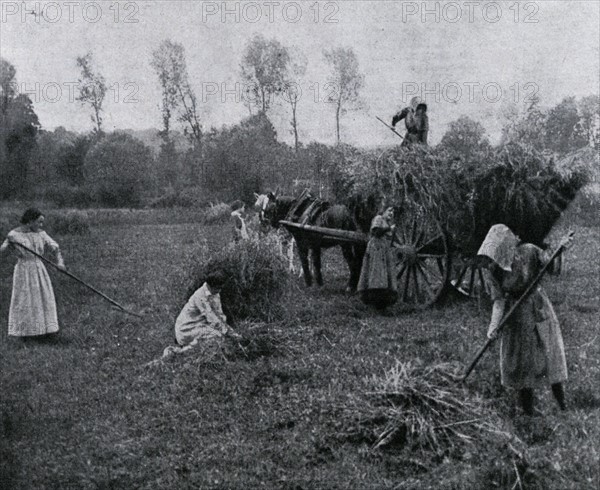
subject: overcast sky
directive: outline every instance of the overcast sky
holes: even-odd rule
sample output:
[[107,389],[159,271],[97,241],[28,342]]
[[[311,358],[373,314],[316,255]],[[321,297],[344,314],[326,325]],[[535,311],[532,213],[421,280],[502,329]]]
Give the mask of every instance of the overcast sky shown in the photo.
[[[545,106],[556,105],[564,96],[581,96],[599,93],[600,1],[456,2],[353,1],[317,2],[259,1],[255,2],[187,1],[88,2],[68,1],[21,1],[0,0],[0,55],[16,66],[19,88],[31,91],[39,119],[46,130],[61,126],[82,132],[92,129],[89,110],[73,100],[70,93],[79,76],[74,59],[92,50],[98,67],[111,87],[105,105],[105,126],[106,130],[160,128],[159,86],[149,63],[152,52],[164,38],[179,42],[185,47],[191,82],[202,103],[202,115],[205,127],[235,124],[249,112],[242,102],[222,92],[224,88],[235,91],[242,53],[249,38],[256,32],[302,50],[309,61],[299,108],[300,139],[332,143],[335,139],[334,111],[324,100],[329,73],[322,54],[324,47],[353,47],[365,78],[363,109],[347,113],[342,120],[342,140],[359,145],[393,144],[398,139],[375,119],[375,115],[387,120],[417,91],[429,105],[431,142],[436,143],[446,131],[448,123],[464,114],[482,122],[494,143],[498,138],[506,107],[515,101],[522,106],[526,97],[536,91]],[[271,116],[282,140],[291,141],[288,106],[275,107]]]

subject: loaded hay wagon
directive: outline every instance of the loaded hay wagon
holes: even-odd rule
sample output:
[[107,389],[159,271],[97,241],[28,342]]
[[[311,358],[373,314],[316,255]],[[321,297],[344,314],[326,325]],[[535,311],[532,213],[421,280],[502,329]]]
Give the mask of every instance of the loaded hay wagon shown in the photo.
[[[369,239],[369,225],[382,200],[393,203],[398,210],[393,241],[397,259],[395,267],[398,283],[398,301],[403,308],[420,309],[432,306],[452,287],[467,296],[476,297],[483,292],[483,274],[475,254],[489,228],[496,223],[505,223],[524,241],[546,247],[545,239],[560,216],[586,181],[586,174],[579,169],[562,170],[551,159],[523,146],[512,144],[488,154],[485,162],[469,162],[448,158],[447,154],[419,148],[389,150],[380,155],[354,153],[344,164],[338,180],[337,197],[352,210],[360,232],[313,225],[315,216],[328,207],[328,203],[303,193],[280,222],[297,240],[355,245],[364,250]],[[578,158],[597,158],[584,151]]]

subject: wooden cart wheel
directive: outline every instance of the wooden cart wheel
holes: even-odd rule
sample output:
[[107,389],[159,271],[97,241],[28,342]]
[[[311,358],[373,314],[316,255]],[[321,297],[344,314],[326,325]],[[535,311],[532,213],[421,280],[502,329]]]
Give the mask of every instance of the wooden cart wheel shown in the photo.
[[396,249],[398,253],[397,271],[399,304],[406,307],[422,309],[429,307],[439,300],[444,293],[449,280],[451,259],[447,237],[438,222],[430,217],[419,215],[415,215],[405,222],[400,229],[396,229]]
[[459,257],[453,267],[451,277],[450,284],[460,293],[465,296],[472,298],[479,298],[486,294],[483,270],[478,264],[475,257]]

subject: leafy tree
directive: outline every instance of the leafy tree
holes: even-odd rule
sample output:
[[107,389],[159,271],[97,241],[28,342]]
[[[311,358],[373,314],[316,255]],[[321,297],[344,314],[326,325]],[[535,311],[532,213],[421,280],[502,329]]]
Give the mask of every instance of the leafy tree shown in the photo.
[[335,109],[336,131],[336,141],[339,146],[340,142],[340,117],[348,111],[359,107],[359,93],[364,84],[364,76],[360,73],[359,68],[358,60],[352,48],[343,48],[339,47],[324,51],[324,56],[331,68],[331,74],[330,81],[333,85],[333,90],[328,90],[324,87],[328,92],[328,102],[333,103]]
[[174,142],[170,135],[171,119],[179,104],[178,99],[181,71],[183,50],[169,40],[164,40],[152,54],[151,66],[155,71],[159,80],[162,95],[160,107],[163,123],[163,128],[159,134],[162,140],[159,156],[160,168],[160,181],[166,181],[171,187],[177,183],[177,154]]
[[452,155],[462,157],[466,160],[470,160],[476,155],[491,150],[491,145],[487,137],[484,127],[478,122],[473,120],[467,116],[462,116],[458,119],[450,123],[449,128],[442,138],[439,147],[447,151]]
[[285,90],[287,69],[290,58],[287,49],[274,39],[268,40],[259,34],[255,34],[247,45],[243,54],[241,65],[242,78],[249,84],[248,96],[252,97],[251,102],[260,108],[259,110],[265,113],[269,110],[273,97]]
[[276,131],[266,115],[261,112],[243,120],[237,125],[217,131],[212,131],[207,139],[205,147],[205,155],[207,170],[207,187],[228,199],[242,199],[248,202],[252,201],[253,193],[262,189],[266,186],[271,187],[288,180],[291,170],[287,164],[288,156],[285,151],[286,145],[278,144]]
[[13,65],[4,59],[0,58],[0,118],[0,198],[11,197],[27,189],[30,157],[36,146],[36,136],[40,128],[40,124],[31,100],[27,95],[16,93],[16,71]]
[[5,113],[8,107],[9,103],[13,100],[16,95],[16,70],[13,65],[3,58],[0,58],[0,112]]
[[509,118],[508,123],[504,126],[501,144],[505,144],[509,142],[519,142],[530,146],[540,151],[544,149],[546,144],[546,126],[547,114],[540,108],[540,98],[537,96],[533,96],[524,113],[517,111],[513,112]]
[[101,203],[111,206],[139,205],[144,192],[152,183],[149,170],[152,166],[152,154],[150,149],[137,139],[123,132],[115,132],[98,141],[87,153],[84,165],[85,180],[90,183],[94,192]]
[[76,61],[77,65],[81,71],[81,75],[79,79],[79,94],[76,99],[83,104],[91,107],[93,112],[91,118],[92,121],[95,125],[95,130],[98,134],[102,134],[102,120],[103,104],[107,90],[105,78],[100,74],[94,66],[93,54],[89,51],[86,55],[77,57]]
[[57,172],[61,179],[71,185],[81,185],[85,183],[85,161],[87,154],[90,149],[98,139],[96,135],[78,135],[70,144],[62,145],[59,151],[59,159]]
[[296,46],[290,49],[290,57],[286,74],[286,82],[283,97],[290,105],[292,113],[292,117],[290,122],[292,129],[292,133],[294,136],[294,147],[297,152],[299,148],[298,123],[297,118],[297,109],[298,103],[302,95],[301,86],[301,82],[306,72],[307,64],[307,58]]
[[151,65],[158,77],[161,89],[161,102],[160,106],[163,123],[163,136],[168,136],[170,129],[171,119],[178,104],[178,85],[182,74],[180,69],[182,61],[183,51],[182,47],[177,45],[169,40],[163,40],[158,48],[153,51],[152,56]]
[[546,147],[560,154],[564,154],[587,145],[585,137],[579,129],[579,116],[578,109],[575,97],[567,97],[556,106],[549,111],[545,127]]
[[593,147],[599,150],[600,144],[600,97],[597,95],[589,95],[581,99],[578,104],[578,111],[580,116],[579,125],[580,135]]
[[[192,145],[192,157],[183,159],[191,166],[189,173],[193,183],[204,182],[204,171],[202,155],[203,132],[200,120],[198,100],[190,84],[185,53],[184,45],[167,39],[162,42],[152,55],[151,65],[157,74],[162,91],[161,110],[163,121],[163,129],[160,134],[163,139],[160,155],[162,167],[165,171],[163,174],[169,181],[171,185],[176,183],[178,157],[175,148],[175,144],[170,134],[171,120],[174,110],[178,115],[178,120],[184,124],[184,133]],[[199,172],[195,170],[199,165]]]
[[66,130],[62,125],[53,131],[40,130],[37,135],[37,142],[35,150],[30,154],[30,175],[33,176],[36,182],[44,185],[48,183],[55,183],[63,179],[60,173],[61,159],[61,153],[65,147],[72,145],[78,134]]

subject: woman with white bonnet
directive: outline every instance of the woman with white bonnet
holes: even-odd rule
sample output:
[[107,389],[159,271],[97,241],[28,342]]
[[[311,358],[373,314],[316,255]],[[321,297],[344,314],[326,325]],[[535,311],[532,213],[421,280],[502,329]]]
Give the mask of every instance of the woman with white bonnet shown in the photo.
[[[500,361],[501,379],[503,386],[519,390],[521,403],[524,411],[527,415],[534,415],[534,388],[549,384],[562,411],[566,409],[565,396],[563,384],[567,379],[567,369],[563,341],[560,326],[552,305],[542,287],[538,285],[513,314],[501,333]],[[484,276],[493,304],[493,309],[488,331],[488,338],[493,338],[497,335],[496,331],[504,314],[524,292],[527,287],[549,260],[549,255],[535,245],[522,242],[506,225],[498,224],[491,227],[478,252],[485,266]],[[566,237],[561,243],[565,248],[571,244],[573,237]]]

